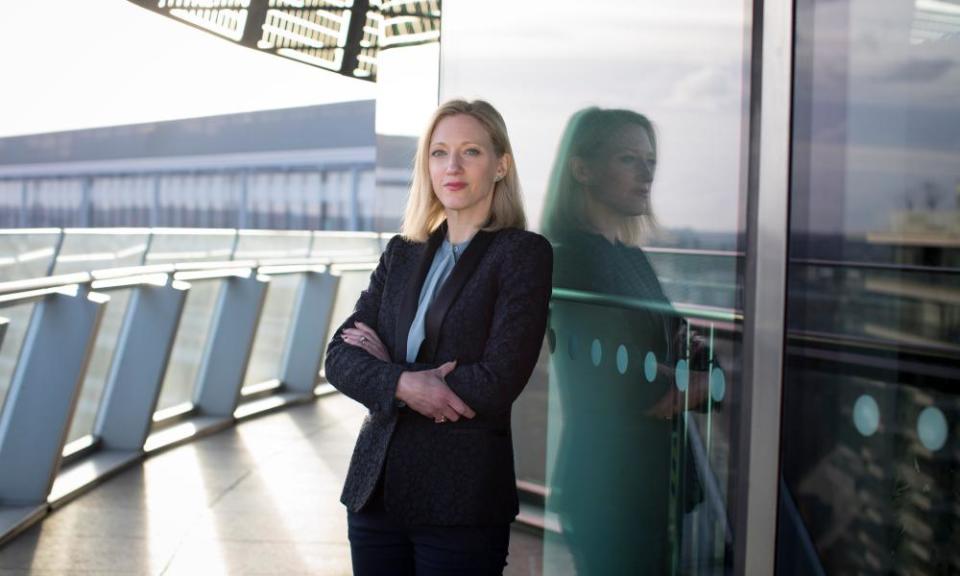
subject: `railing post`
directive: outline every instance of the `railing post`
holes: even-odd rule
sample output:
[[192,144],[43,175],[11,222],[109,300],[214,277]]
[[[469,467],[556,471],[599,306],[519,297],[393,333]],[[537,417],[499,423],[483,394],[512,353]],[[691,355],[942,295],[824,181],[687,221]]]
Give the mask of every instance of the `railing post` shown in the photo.
[[209,416],[232,417],[239,400],[240,392],[254,342],[254,338],[267,292],[268,278],[252,274],[246,278],[232,277],[225,280],[217,301],[213,317],[210,336],[200,366],[196,396],[194,404],[200,414]]
[[46,500],[59,467],[63,447],[68,433],[80,387],[83,381],[108,296],[88,291],[85,287],[75,287],[72,295],[69,290],[49,295],[38,304],[31,319],[0,418],[0,502],[6,505],[21,505],[39,503]]
[[143,285],[134,289],[118,339],[117,347],[107,380],[102,406],[95,425],[95,433],[105,449],[141,450],[150,431],[153,416],[190,285],[180,281],[170,281],[165,286]]
[[340,276],[325,270],[323,273],[309,272],[304,275],[299,287],[293,315],[293,323],[288,335],[282,363],[281,380],[287,389],[299,393],[312,394],[316,385],[325,346]]

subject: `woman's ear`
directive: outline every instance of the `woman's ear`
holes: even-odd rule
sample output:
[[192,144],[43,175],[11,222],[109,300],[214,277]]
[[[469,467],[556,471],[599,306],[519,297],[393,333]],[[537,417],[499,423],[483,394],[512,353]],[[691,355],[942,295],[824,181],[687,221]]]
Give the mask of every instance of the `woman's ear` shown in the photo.
[[583,158],[576,156],[572,156],[569,160],[569,168],[574,179],[580,184],[586,186],[592,184],[593,176],[592,171],[585,160]]
[[505,177],[509,170],[512,159],[509,154],[505,153],[498,158],[498,164],[496,172],[495,181],[500,181]]

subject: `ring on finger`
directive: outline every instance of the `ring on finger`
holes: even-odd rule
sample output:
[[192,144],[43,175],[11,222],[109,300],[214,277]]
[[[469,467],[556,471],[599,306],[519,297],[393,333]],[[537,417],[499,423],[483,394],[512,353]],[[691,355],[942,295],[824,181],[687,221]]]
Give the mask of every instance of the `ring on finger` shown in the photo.
[[359,340],[361,344],[362,343],[366,343],[367,341],[367,337],[365,336],[361,336]]
[[435,418],[435,423],[441,424],[446,422],[446,420],[445,416],[441,416]]

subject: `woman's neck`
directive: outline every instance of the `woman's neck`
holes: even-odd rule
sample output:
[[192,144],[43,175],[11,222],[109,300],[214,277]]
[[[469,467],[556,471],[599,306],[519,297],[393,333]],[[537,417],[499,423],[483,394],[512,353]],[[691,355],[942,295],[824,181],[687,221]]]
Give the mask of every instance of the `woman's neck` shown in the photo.
[[473,215],[464,214],[458,211],[446,210],[447,224],[447,240],[452,244],[459,244],[471,239],[477,231],[481,228],[487,217],[481,219]]

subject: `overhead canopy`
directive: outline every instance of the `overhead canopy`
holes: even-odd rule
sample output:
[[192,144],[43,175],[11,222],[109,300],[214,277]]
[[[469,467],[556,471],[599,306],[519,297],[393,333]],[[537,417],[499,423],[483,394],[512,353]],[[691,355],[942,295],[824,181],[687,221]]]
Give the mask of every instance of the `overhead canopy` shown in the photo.
[[295,60],[354,78],[375,81],[377,72],[376,63],[378,50],[439,41],[441,0],[127,0],[137,5],[193,26],[243,46]]

